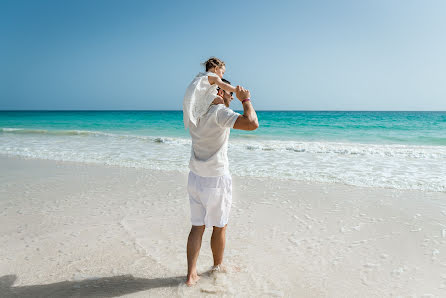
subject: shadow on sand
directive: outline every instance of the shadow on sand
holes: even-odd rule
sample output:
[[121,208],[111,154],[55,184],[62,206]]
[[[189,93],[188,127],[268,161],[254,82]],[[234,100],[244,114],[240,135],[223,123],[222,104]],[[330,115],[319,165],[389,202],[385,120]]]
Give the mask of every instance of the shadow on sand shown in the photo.
[[184,283],[186,276],[148,279],[144,278],[136,278],[131,275],[125,275],[94,279],[87,279],[79,281],[65,281],[56,283],[39,285],[24,286],[12,287],[17,277],[16,275],[5,275],[0,278],[0,297],[51,297],[114,297],[155,288],[166,287],[174,287]]

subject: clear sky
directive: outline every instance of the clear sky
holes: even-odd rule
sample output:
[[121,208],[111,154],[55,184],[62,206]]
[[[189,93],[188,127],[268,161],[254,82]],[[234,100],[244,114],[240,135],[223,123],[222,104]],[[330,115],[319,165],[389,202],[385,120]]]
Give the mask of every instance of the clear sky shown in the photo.
[[[116,1],[110,0],[66,1],[0,0],[0,109],[181,109],[184,92],[187,85],[203,67],[199,64],[211,56],[217,56],[226,62],[227,71],[225,77],[235,85],[239,84],[251,90],[254,105],[257,109],[272,110],[446,110],[446,0],[297,1]],[[233,108],[240,109],[241,105],[236,101]]]

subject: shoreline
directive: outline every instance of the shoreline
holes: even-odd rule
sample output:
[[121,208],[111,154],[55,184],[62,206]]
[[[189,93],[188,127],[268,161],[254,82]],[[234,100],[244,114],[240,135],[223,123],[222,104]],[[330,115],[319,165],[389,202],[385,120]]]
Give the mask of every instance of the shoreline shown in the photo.
[[[416,192],[428,195],[437,193],[446,195],[446,191],[434,190],[410,189],[370,185],[372,186],[367,186],[350,184],[339,181],[329,181],[331,182],[294,179],[278,176],[273,177],[261,176],[243,176],[231,173],[231,176],[236,179],[243,179],[266,180],[264,181],[273,180],[277,180],[277,181],[293,183],[309,185],[316,187],[328,186],[364,189],[364,190],[373,189],[386,191],[409,192]],[[143,167],[113,164],[106,164],[99,162],[69,161],[71,160],[58,160],[35,157],[20,156],[16,156],[0,153],[0,160],[8,159],[12,160],[35,161],[54,163],[62,165],[64,164],[68,165],[79,166],[104,167],[112,169],[126,169],[138,171],[152,171],[165,174],[188,175],[189,169],[183,171],[176,169],[154,169]]]
[[196,287],[188,288],[184,285],[186,267],[185,242],[190,228],[189,207],[186,188],[187,174],[179,171],[161,171],[94,164],[31,159],[0,155],[0,185],[0,217],[3,223],[0,227],[0,286],[3,293],[35,296],[56,293],[61,296],[114,294],[126,297],[167,296],[184,297],[202,295],[237,296],[366,297],[409,295],[446,296],[446,193],[367,187],[278,179],[233,176],[234,199],[228,228],[225,260],[229,273],[207,274],[213,256],[209,248],[210,230],[206,229],[197,269],[204,275]]

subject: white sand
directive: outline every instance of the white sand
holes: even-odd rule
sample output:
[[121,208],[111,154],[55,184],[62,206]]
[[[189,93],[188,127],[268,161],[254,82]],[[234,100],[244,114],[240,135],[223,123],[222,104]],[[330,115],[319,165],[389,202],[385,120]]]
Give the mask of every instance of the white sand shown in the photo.
[[229,273],[206,274],[212,263],[212,254],[209,246],[210,230],[206,231],[198,265],[202,278],[196,286],[189,288],[184,285],[186,270],[185,246],[189,229],[189,205],[186,190],[186,174],[178,172],[161,172],[138,169],[0,157],[0,297],[105,297],[214,296],[268,297],[273,296],[300,297],[446,297],[446,194],[306,183],[291,181],[234,177],[234,199],[227,235],[225,258]]

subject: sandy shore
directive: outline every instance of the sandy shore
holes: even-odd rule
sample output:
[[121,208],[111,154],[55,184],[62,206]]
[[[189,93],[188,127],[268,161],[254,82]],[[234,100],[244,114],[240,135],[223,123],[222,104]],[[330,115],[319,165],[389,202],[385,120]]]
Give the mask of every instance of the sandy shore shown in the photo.
[[185,246],[189,227],[189,207],[186,189],[186,173],[157,171],[39,160],[26,160],[2,156],[0,162],[0,297],[148,297],[173,296],[308,297],[446,297],[446,194],[371,188],[363,188],[332,184],[311,184],[294,181],[234,177],[234,201],[228,228],[225,258],[228,273],[207,273],[213,260],[209,244],[210,230],[206,231],[198,266],[202,279],[195,287],[189,288],[184,285],[186,265]]

